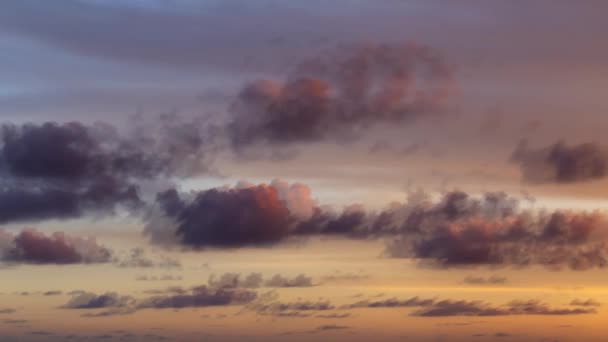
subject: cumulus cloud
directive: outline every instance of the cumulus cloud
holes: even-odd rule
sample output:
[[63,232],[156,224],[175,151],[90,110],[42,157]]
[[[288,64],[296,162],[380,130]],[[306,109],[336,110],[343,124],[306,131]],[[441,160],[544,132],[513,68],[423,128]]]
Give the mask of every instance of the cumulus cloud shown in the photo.
[[[419,259],[421,265],[445,267],[470,266],[520,266],[540,265],[553,269],[569,268],[579,270],[605,267],[607,263],[607,246],[608,221],[605,213],[598,211],[593,212],[560,210],[554,211],[521,210],[517,199],[501,192],[490,192],[477,197],[461,191],[448,192],[435,202],[423,193],[410,193],[405,203],[393,203],[382,211],[369,211],[359,205],[346,206],[341,212],[328,207],[315,205],[307,218],[298,212],[292,213],[286,196],[279,196],[280,191],[272,185],[240,183],[237,187],[226,187],[181,194],[174,189],[157,195],[156,213],[148,222],[144,231],[155,243],[166,243],[191,248],[237,248],[251,246],[268,246],[294,238],[317,236],[331,236],[362,239],[382,238],[387,241],[385,255],[390,257]],[[298,203],[314,204],[307,190],[305,196],[299,196],[304,192],[298,191]],[[282,191],[292,188],[281,184]]]
[[383,44],[385,45],[346,46],[321,56],[303,61],[286,78],[284,82],[262,80],[246,85],[231,108],[233,120],[228,129],[233,145],[239,149],[254,143],[263,143],[279,145],[297,142],[311,142],[325,140],[342,140],[360,136],[363,130],[377,123],[399,123],[434,113],[450,93],[452,82],[452,69],[434,49],[414,44]]
[[9,263],[48,264],[104,263],[109,262],[111,258],[111,251],[107,248],[98,244],[94,238],[84,238],[68,235],[64,233],[58,232],[49,235],[30,229],[21,231],[17,236],[6,232],[0,232],[0,260]]
[[60,123],[49,122],[38,124],[28,123],[21,125],[5,124],[0,127],[0,171],[2,178],[0,193],[0,223],[35,220],[76,218],[88,213],[110,213],[119,207],[132,210],[143,206],[140,186],[142,181],[155,179],[161,176],[166,177],[190,174],[205,171],[205,137],[202,132],[202,125],[197,122],[185,122],[174,115],[162,115],[159,119],[149,123],[137,123],[127,135],[110,125],[102,123],[87,125],[77,122]]
[[577,145],[568,145],[563,142],[558,142],[552,145],[541,148],[529,148],[527,141],[522,141],[515,150],[510,158],[512,162],[519,164],[522,174],[523,180],[532,183],[571,183],[589,181],[605,178],[608,174],[608,152],[604,147],[594,143],[585,143]]
[[183,194],[174,189],[158,193],[155,209],[148,217],[144,233],[154,243],[167,246],[178,245],[195,249],[212,247],[225,248],[235,248],[251,246],[267,246],[281,242],[291,237],[302,237],[317,235],[349,236],[363,238],[372,234],[366,226],[373,217],[367,214],[361,205],[351,205],[340,211],[318,206],[312,197],[310,189],[301,183],[289,184],[280,180],[275,180],[270,184],[252,184],[241,182],[234,187],[215,188]]
[[172,190],[157,194],[157,208],[160,214],[150,216],[144,232],[155,243],[177,242],[185,246],[194,248],[215,247],[235,247],[269,245],[285,239],[290,233],[290,228],[299,218],[304,217],[311,211],[310,205],[314,202],[310,197],[310,192],[305,186],[298,184],[289,185],[276,179],[271,186],[267,184],[251,185],[242,183],[233,188],[218,188],[197,192],[190,194],[191,200],[187,201],[184,195]]
[[605,267],[607,263],[606,248],[606,215],[601,212],[558,211],[552,212],[535,212],[517,209],[517,202],[504,194],[488,193],[478,200],[465,193],[456,192],[446,194],[439,204],[406,208],[409,212],[399,229],[399,236],[388,244],[386,254],[391,257],[419,259],[423,264],[445,267],[491,265],[496,266],[519,266],[540,265],[553,269],[569,268],[579,270]]

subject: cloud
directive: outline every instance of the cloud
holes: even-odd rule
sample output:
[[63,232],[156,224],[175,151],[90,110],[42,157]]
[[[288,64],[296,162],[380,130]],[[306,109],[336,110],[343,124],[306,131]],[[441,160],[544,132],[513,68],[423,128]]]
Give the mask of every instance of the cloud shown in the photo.
[[179,281],[184,280],[182,276],[165,275],[159,276],[151,276],[144,275],[140,276],[137,276],[136,279],[138,281]]
[[320,331],[339,330],[350,329],[350,327],[348,326],[330,325],[324,325],[317,327],[316,331],[317,330]]
[[396,298],[392,298],[384,300],[373,301],[367,300],[360,301],[344,306],[344,308],[382,308],[405,307],[413,307],[430,306],[435,303],[435,299],[424,299],[417,297],[413,297],[405,300],[400,300]]
[[466,277],[465,276],[464,283],[474,285],[499,285],[506,284],[509,280],[505,277],[494,275],[491,276],[486,278],[483,277],[473,276],[470,275]]
[[261,315],[268,315],[282,317],[309,317],[312,312],[332,310],[336,308],[328,301],[304,301],[300,300],[295,302],[283,302],[275,301],[267,303],[256,303],[247,306],[247,310],[252,310]]
[[570,304],[572,306],[591,307],[598,307],[602,304],[597,301],[592,299],[582,300],[578,299],[574,299]]
[[361,281],[366,280],[371,278],[371,276],[367,274],[361,272],[357,273],[344,273],[336,270],[333,274],[326,275],[321,278],[323,282],[350,282]]
[[4,124],[0,129],[0,172],[2,176],[2,187],[0,191],[0,223],[49,219],[63,219],[80,217],[87,213],[111,213],[119,207],[131,210],[140,208],[143,204],[140,191],[140,183],[163,177],[189,175],[205,171],[205,138],[202,133],[202,122],[185,122],[175,115],[167,114],[149,122],[140,119],[127,134],[110,125],[102,123],[87,125],[77,122],[59,123],[49,122],[37,124],[27,123],[22,125]]
[[277,287],[277,288],[281,287],[285,288],[286,287],[310,287],[314,286],[312,282],[312,278],[307,276],[303,274],[298,275],[295,277],[290,279],[279,274],[275,274],[272,278],[268,279],[265,283],[265,287]]
[[593,268],[602,268],[607,265],[606,232],[606,215],[601,212],[570,211],[538,212],[517,210],[517,202],[503,193],[488,193],[480,199],[472,198],[467,193],[447,193],[439,203],[419,206],[398,208],[392,216],[397,216],[399,212],[407,211],[406,217],[397,221],[399,235],[387,245],[386,254],[391,257],[419,259],[422,264],[443,267],[455,267],[488,265],[497,266],[518,266],[541,265],[551,269],[561,269],[566,267],[577,270],[585,270]]
[[246,275],[242,275],[237,273],[225,273],[219,276],[211,275],[207,284],[212,288],[258,288],[262,287],[275,288],[304,287],[310,287],[314,286],[312,278],[304,274],[300,274],[292,278],[278,274],[273,275],[270,279],[265,279],[261,273],[251,273]]
[[372,125],[380,123],[397,124],[434,113],[449,94],[452,86],[452,70],[433,49],[413,44],[387,44],[343,47],[327,54],[301,62],[283,83],[269,80],[260,80],[245,86],[231,107],[233,120],[228,129],[231,140],[237,151],[253,144],[262,143],[273,145],[281,145],[298,142],[335,141],[356,138]]
[[568,315],[591,314],[596,313],[596,309],[578,308],[553,308],[537,300],[521,301],[513,301],[505,305],[499,306],[495,306],[479,301],[449,300],[435,301],[432,305],[423,308],[412,313],[413,316],[432,317],[461,316],[499,316],[522,315]]
[[222,189],[211,189],[195,193],[192,201],[186,203],[176,191],[172,190],[159,194],[157,198],[157,203],[165,218],[169,218],[173,225],[165,226],[160,230],[155,217],[146,225],[144,233],[149,236],[153,242],[176,239],[183,246],[195,248],[214,247],[234,248],[238,247],[268,245],[276,243],[287,237],[293,218],[285,202],[280,199],[278,190],[270,185],[261,184],[256,186]]
[[117,308],[127,308],[134,304],[134,298],[129,296],[121,296],[113,292],[109,292],[104,294],[98,295],[88,292],[84,292],[73,295],[70,299],[62,308],[67,309],[94,309]]
[[11,308],[2,308],[4,309],[0,309],[0,314],[12,314],[16,312],[18,310]]
[[523,180],[532,183],[572,183],[590,181],[605,178],[608,174],[608,151],[603,147],[595,143],[586,143],[570,146],[561,141],[547,147],[535,149],[529,147],[527,141],[522,141],[515,150],[510,158],[512,162],[519,164],[522,174]]
[[161,255],[159,258],[153,259],[148,256],[143,248],[138,247],[130,250],[127,256],[122,258],[114,258],[113,262],[117,267],[124,268],[150,268],[173,269],[179,269],[182,267],[180,261],[176,259]]
[[212,289],[204,285],[198,287],[192,288],[188,293],[184,294],[156,296],[145,299],[137,303],[137,309],[146,309],[151,308],[158,309],[173,308],[175,309],[193,307],[222,306],[249,303],[257,298],[256,292],[245,289],[236,289],[226,288]]
[[109,262],[111,257],[111,251],[107,248],[98,244],[94,238],[83,238],[69,235],[59,232],[54,233],[48,236],[41,232],[31,229],[27,229],[14,236],[6,232],[0,232],[0,260],[9,263],[46,264],[66,264],[89,263],[102,263]]
[[42,294],[45,296],[55,296],[62,295],[63,293],[63,291],[53,290],[49,291],[47,291]]
[[339,211],[315,203],[309,190],[296,192],[300,207],[312,208],[312,216],[301,215],[301,211],[292,212],[286,195],[280,193],[294,188],[283,184],[278,189],[272,184],[251,184],[243,182],[234,187],[218,188],[181,194],[174,189],[158,194],[155,212],[148,220],[144,232],[154,243],[192,248],[235,248],[269,246],[293,239],[315,236],[331,236],[354,239],[383,239],[387,241],[385,255],[394,258],[411,258],[419,260],[421,265],[440,267],[487,266],[521,266],[541,265],[551,269],[569,268],[579,270],[605,267],[608,263],[607,249],[608,219],[602,211],[572,211],[563,210],[549,211],[519,210],[519,200],[501,192],[490,192],[477,197],[461,191],[446,192],[439,200],[433,201],[423,193],[410,193],[406,203],[392,203],[385,209],[378,211],[368,211],[360,205],[350,205]]
[[315,316],[316,318],[333,319],[343,319],[348,318],[352,316],[350,313],[332,313],[330,314],[320,314]]

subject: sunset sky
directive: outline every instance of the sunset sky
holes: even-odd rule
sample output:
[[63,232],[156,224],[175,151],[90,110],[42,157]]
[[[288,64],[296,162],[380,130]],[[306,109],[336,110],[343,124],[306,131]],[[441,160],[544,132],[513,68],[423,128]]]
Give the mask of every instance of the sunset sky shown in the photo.
[[75,341],[489,341],[598,342],[608,340],[608,135],[608,46],[606,42],[608,2],[600,0],[332,0],[5,0],[0,5],[0,342]]

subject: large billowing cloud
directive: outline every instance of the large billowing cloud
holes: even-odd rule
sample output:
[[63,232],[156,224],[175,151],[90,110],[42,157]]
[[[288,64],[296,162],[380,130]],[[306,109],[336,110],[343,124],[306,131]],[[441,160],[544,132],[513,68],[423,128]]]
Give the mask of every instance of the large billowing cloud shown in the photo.
[[562,142],[559,142],[547,147],[535,149],[528,146],[526,141],[520,143],[512,155],[511,161],[520,165],[524,181],[532,183],[569,183],[589,181],[605,178],[608,174],[608,151],[603,147],[595,143],[586,143],[570,146]]
[[66,264],[89,263],[102,263],[109,262],[111,258],[111,251],[105,247],[100,245],[92,238],[83,238],[69,235],[59,232],[49,235],[33,230],[24,230],[16,235],[0,231],[0,261],[11,263],[46,264]]
[[[185,195],[172,190],[157,194],[157,205],[160,212],[151,214],[144,233],[149,236],[154,243],[176,242],[182,245],[195,248],[214,247],[237,247],[267,245],[279,242],[288,237],[294,224],[299,220],[312,215],[314,202],[310,196],[310,190],[305,185],[299,184],[291,185],[276,179],[271,185],[265,184],[253,185],[242,182],[235,188],[217,188]],[[181,197],[192,197],[189,201]]]
[[377,45],[346,47],[317,58],[304,61],[282,82],[267,80],[256,81],[244,87],[231,109],[234,118],[229,128],[230,139],[235,147],[241,148],[254,143],[282,144],[326,140],[342,140],[359,136],[363,130],[377,123],[399,123],[436,112],[451,90],[451,69],[434,50],[427,47],[410,44],[396,45]]
[[519,201],[503,193],[488,193],[479,198],[457,191],[447,193],[436,202],[414,193],[405,204],[395,203],[380,212],[367,211],[360,206],[350,206],[339,212],[317,206],[310,200],[303,201],[313,209],[311,217],[305,218],[291,212],[286,196],[279,196],[279,191],[272,185],[244,185],[234,188],[213,189],[194,193],[192,200],[186,201],[175,191],[159,194],[158,208],[167,224],[161,227],[152,219],[145,231],[157,243],[168,235],[172,243],[191,248],[220,247],[238,247],[271,245],[296,237],[328,235],[350,238],[385,238],[388,242],[385,254],[390,257],[419,259],[422,264],[444,267],[475,266],[518,266],[541,265],[553,269],[568,268],[580,270],[606,266],[608,261],[606,243],[608,219],[603,212],[565,211],[546,212],[519,209]]
[[601,212],[579,212],[571,211],[537,212],[515,209],[515,202],[504,194],[487,194],[481,199],[475,199],[464,193],[449,193],[439,204],[426,207],[416,207],[401,225],[401,236],[389,243],[386,253],[392,257],[416,258],[435,266],[448,267],[489,265],[498,266],[518,266],[541,265],[555,270],[565,267],[580,270],[606,266],[608,259],[606,244],[607,216]]
[[355,205],[347,207],[341,212],[317,206],[308,187],[302,184],[288,184],[277,179],[270,184],[255,185],[242,182],[235,187],[216,188],[182,195],[173,189],[157,194],[157,210],[150,215],[144,232],[153,242],[161,244],[176,244],[192,248],[220,247],[229,248],[271,245],[295,236],[327,235],[365,237],[371,234],[364,225],[370,220],[361,206]]
[[4,124],[1,129],[0,168],[2,175],[2,188],[0,192],[0,223],[17,221],[80,217],[88,212],[111,212],[120,206],[131,210],[142,205],[139,182],[146,180],[202,172],[205,167],[203,163],[204,139],[200,129],[202,125],[184,122],[171,115],[164,115],[159,120],[148,125],[140,124],[127,135],[108,124],[85,125],[77,122],[60,124],[51,122],[40,124],[26,124],[22,125]]

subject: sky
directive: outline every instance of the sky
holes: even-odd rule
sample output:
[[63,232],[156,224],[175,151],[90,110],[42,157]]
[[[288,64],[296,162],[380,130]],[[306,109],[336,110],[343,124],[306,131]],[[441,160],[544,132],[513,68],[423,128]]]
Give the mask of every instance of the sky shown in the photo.
[[607,336],[608,267],[608,145],[605,91],[608,87],[607,3],[603,1],[533,0],[529,1],[435,0],[55,0],[6,0],[0,7],[0,341],[370,341],[605,341]]

